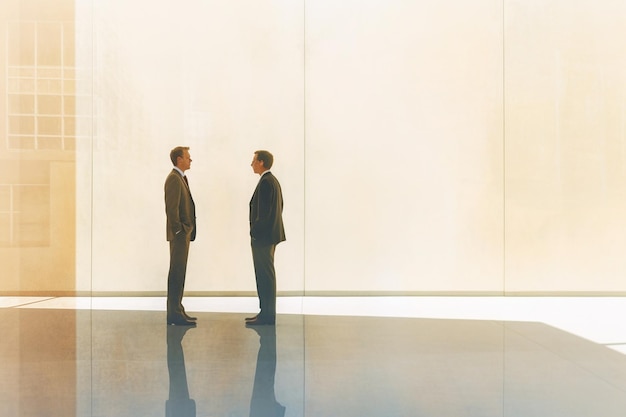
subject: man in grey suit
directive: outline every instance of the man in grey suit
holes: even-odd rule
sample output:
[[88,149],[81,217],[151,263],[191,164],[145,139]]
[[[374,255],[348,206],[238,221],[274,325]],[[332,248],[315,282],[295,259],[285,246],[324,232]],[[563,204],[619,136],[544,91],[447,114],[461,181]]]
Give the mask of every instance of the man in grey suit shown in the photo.
[[256,317],[246,318],[246,325],[252,326],[259,325],[274,325],[276,316],[276,277],[274,265],[274,256],[276,245],[285,240],[285,235],[282,218],[283,202],[281,187],[278,181],[269,170],[273,164],[273,156],[269,151],[260,150],[255,152],[251,165],[254,173],[259,174],[260,178],[250,202],[249,213],[250,232],[253,261],[256,278],[257,291],[260,303],[260,312]]
[[170,248],[170,263],[168,277],[167,304],[167,324],[194,326],[196,317],[191,317],[186,313],[182,303],[190,242],[196,239],[196,226],[195,207],[185,172],[189,169],[192,161],[189,152],[189,147],[183,147],[179,146],[171,150],[170,157],[174,167],[166,179],[164,188],[165,194],[165,207],[167,219],[167,238]]

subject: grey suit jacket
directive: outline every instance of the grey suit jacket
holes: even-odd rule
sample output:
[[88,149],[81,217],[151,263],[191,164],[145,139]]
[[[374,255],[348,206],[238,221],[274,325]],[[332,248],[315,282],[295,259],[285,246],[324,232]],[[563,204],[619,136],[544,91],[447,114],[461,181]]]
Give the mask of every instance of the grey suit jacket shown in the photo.
[[195,240],[196,232],[196,226],[195,205],[189,188],[183,178],[177,170],[173,169],[166,179],[164,187],[165,195],[165,206],[167,221],[167,241],[173,240],[177,233],[184,233],[188,235],[191,241]]

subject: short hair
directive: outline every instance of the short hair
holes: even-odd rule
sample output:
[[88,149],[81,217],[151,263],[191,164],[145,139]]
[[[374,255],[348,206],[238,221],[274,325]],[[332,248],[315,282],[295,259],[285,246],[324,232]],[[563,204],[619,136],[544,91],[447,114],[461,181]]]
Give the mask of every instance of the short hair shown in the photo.
[[263,161],[263,164],[266,169],[270,169],[272,167],[273,163],[273,156],[269,151],[263,150],[259,150],[255,151],[255,153],[257,161]]
[[178,157],[182,158],[185,150],[189,150],[191,148],[187,147],[180,146],[173,148],[170,153],[170,158],[174,166],[176,166]]

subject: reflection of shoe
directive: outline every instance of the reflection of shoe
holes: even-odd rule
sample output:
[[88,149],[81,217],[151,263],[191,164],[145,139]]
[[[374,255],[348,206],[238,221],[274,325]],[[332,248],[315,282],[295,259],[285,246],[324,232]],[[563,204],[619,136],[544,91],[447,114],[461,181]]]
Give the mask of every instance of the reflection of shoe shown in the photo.
[[184,326],[180,325],[176,326],[177,325],[167,325],[167,345],[180,345],[185,335],[189,330],[198,327],[193,325],[188,325]]
[[247,322],[249,321],[256,320],[258,318],[259,314],[256,315],[252,317],[245,318],[246,323]]
[[276,325],[252,325],[250,326],[246,326],[246,328],[251,330],[255,332],[260,338],[259,342],[262,344],[269,343],[275,343],[276,337]]
[[187,326],[195,326],[196,324],[194,321],[186,319],[185,317],[178,317],[176,318],[169,318],[167,319],[167,323],[168,325]]
[[246,321],[246,326],[252,326],[271,325],[275,325],[275,318],[265,318],[257,316],[257,317],[251,320]]

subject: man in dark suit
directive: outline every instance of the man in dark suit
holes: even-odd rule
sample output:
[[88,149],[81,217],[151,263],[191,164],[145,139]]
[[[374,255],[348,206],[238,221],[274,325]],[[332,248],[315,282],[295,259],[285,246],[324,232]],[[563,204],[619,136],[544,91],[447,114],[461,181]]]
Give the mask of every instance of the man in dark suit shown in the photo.
[[255,152],[251,165],[255,173],[261,176],[250,202],[249,213],[250,232],[253,261],[256,278],[257,291],[260,303],[260,312],[256,317],[246,318],[246,325],[274,325],[276,314],[276,277],[274,265],[274,256],[276,245],[285,240],[285,235],[282,218],[283,200],[281,188],[278,181],[269,170],[273,164],[273,155],[267,151],[261,150]]
[[191,160],[188,147],[178,147],[171,150],[170,157],[174,167],[166,179],[164,188],[165,194],[165,207],[167,219],[167,238],[170,248],[170,263],[168,277],[167,306],[167,323],[173,325],[195,325],[196,318],[187,315],[182,303],[190,241],[195,240],[196,230],[195,206],[190,191],[185,171],[190,169]]

